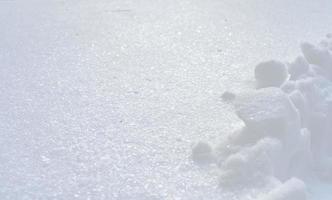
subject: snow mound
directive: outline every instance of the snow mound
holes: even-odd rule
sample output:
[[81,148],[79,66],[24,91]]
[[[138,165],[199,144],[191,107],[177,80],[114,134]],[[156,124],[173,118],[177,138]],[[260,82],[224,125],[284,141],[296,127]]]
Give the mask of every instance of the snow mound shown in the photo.
[[332,133],[332,127],[331,123],[332,119],[332,57],[331,52],[332,40],[330,35],[318,45],[307,43],[300,44],[303,55],[296,58],[294,62],[286,65],[278,61],[269,61],[258,64],[255,69],[255,78],[259,87],[236,97],[235,108],[237,116],[244,122],[244,126],[227,137],[216,150],[216,157],[220,171],[220,185],[224,188],[260,188],[267,185],[274,185],[266,195],[257,194],[263,200],[303,200],[307,199],[306,181],[321,178],[332,177]]

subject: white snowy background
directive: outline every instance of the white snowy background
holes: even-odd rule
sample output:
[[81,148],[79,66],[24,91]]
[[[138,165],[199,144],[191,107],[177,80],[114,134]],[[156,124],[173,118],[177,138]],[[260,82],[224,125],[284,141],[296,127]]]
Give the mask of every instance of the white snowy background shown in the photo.
[[[226,90],[240,92],[253,85],[253,72],[256,64],[267,59],[276,59],[287,62],[292,60],[300,53],[299,44],[304,41],[316,43],[332,30],[332,1],[328,0],[102,0],[90,0],[0,0],[0,199],[131,199],[135,200],[180,199],[238,199],[237,195],[224,192],[218,185],[218,174],[212,169],[195,165],[190,158],[192,143],[202,140],[216,145],[223,136],[243,124],[235,115],[232,106],[222,101],[220,97]],[[332,200],[332,185],[314,185],[309,188],[311,200]]]

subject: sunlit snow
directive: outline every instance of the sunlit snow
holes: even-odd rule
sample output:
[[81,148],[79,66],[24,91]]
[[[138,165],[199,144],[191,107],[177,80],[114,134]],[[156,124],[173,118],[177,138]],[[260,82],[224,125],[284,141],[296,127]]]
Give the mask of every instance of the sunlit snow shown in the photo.
[[[331,46],[332,2],[327,0],[118,0],[0,0],[0,199],[71,199],[166,200],[170,199],[213,200],[280,200],[291,199],[332,200],[331,171],[331,90],[332,65]],[[261,63],[264,69],[255,74],[255,67]],[[275,85],[282,88],[265,88]],[[271,63],[279,65],[276,70]]]

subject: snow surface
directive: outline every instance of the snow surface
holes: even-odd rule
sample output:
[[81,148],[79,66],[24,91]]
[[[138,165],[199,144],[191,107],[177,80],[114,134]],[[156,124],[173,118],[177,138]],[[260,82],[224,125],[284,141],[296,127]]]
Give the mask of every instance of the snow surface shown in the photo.
[[[220,99],[225,90],[240,94],[255,87],[254,68],[259,63],[271,59],[290,62],[301,54],[299,44],[304,41],[314,44],[326,33],[330,32],[332,2],[328,0],[247,0],[180,0],[74,0],[70,1],[52,0],[47,1],[29,0],[0,0],[0,135],[0,199],[136,199],[141,200],[164,199],[254,199],[259,195],[269,195],[261,198],[274,199],[281,195],[287,196],[292,187],[301,193],[303,189],[302,181],[293,178],[285,185],[271,177],[261,188],[246,187],[240,190],[233,190],[220,187],[220,168],[216,165],[198,166],[190,159],[192,147],[199,141],[206,141],[217,147],[226,136],[243,127],[243,123],[236,115],[232,105]],[[277,151],[281,144],[277,140],[268,138],[239,154],[235,154],[228,165],[238,165],[240,170],[245,157],[255,151],[260,152],[271,146]],[[306,184],[309,200],[332,199],[331,187],[318,179]],[[301,47],[316,61],[318,55],[310,54],[315,48],[307,44]],[[326,66],[330,57],[318,52],[320,64]],[[295,93],[290,96],[301,106],[301,93]],[[308,80],[300,83],[297,87],[307,88],[313,83]],[[302,68],[294,67],[295,79],[301,76]],[[327,88],[325,81],[317,81],[314,87]],[[312,66],[310,74],[320,74],[319,68]],[[322,42],[321,48],[332,48],[328,42]],[[316,114],[314,122],[320,123],[322,116]],[[305,139],[309,135],[305,130],[300,133]],[[288,82],[287,88],[292,92],[292,83]],[[269,164],[264,172],[272,173]],[[266,156],[259,157],[263,164]],[[251,163],[254,171],[256,163]]]

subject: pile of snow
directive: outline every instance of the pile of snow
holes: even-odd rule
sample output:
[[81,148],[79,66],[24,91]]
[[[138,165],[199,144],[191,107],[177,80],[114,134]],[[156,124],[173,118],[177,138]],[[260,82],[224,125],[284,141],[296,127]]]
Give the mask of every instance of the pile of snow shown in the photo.
[[[260,63],[256,66],[255,73],[257,88],[239,96],[236,100],[235,106],[238,117],[244,122],[244,126],[230,135],[212,152],[206,143],[204,149],[208,149],[207,157],[211,157],[211,153],[215,155],[215,159],[210,161],[216,163],[220,169],[220,185],[224,188],[257,188],[268,185],[273,185],[268,193],[258,194],[259,198],[263,200],[302,200],[307,199],[307,191],[305,182],[317,178],[332,179],[332,173],[332,123],[332,69],[332,35],[328,35],[322,42],[317,45],[302,43],[301,48],[303,54],[290,63],[285,64],[274,60]],[[199,157],[202,161],[202,154],[198,155],[194,148],[193,157]]]

